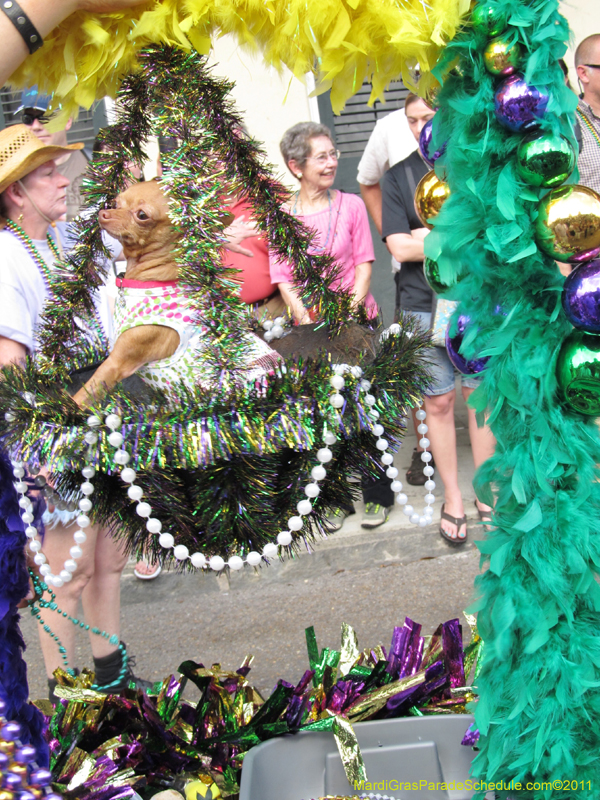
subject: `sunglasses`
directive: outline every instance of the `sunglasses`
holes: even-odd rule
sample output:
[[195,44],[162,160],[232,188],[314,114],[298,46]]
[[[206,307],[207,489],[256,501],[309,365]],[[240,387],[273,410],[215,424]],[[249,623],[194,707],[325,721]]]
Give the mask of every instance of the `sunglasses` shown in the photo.
[[24,112],[21,117],[21,120],[24,125],[29,126],[33,125],[34,121],[38,120],[40,123],[44,124],[48,122],[50,118],[42,111],[34,111],[30,112]]
[[600,64],[585,64],[583,65],[589,68],[600,69]]

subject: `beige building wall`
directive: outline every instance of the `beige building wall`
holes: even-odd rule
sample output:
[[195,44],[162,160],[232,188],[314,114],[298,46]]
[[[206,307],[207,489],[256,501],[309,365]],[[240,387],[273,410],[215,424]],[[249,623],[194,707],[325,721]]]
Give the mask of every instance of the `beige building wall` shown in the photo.
[[290,187],[297,187],[284,164],[279,149],[279,142],[285,130],[295,123],[312,119],[318,120],[318,111],[315,98],[309,98],[306,84],[294,77],[288,70],[278,73],[275,69],[265,66],[261,58],[238,46],[230,35],[215,40],[210,60],[216,74],[235,82],[233,98],[250,134],[264,144],[269,160],[275,167],[276,174]]
[[581,40],[594,33],[600,33],[600,0],[564,0],[560,6],[560,10],[569,23],[572,34],[570,46],[566,58],[570,71],[572,85],[577,90],[576,74],[574,67],[574,54],[576,46]]

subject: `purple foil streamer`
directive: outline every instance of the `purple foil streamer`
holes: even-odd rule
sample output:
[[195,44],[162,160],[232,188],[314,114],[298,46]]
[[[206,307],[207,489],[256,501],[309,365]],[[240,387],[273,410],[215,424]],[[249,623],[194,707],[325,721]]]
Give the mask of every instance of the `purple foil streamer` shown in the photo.
[[479,730],[475,726],[475,722],[469,727],[461,741],[461,745],[468,746],[475,746],[478,742],[480,735]]
[[450,676],[450,686],[453,688],[465,686],[464,664],[461,627],[458,619],[453,619],[443,624],[442,629],[442,641],[444,661]]
[[421,625],[406,617],[403,628],[395,627],[389,651],[387,672],[397,679],[416,673],[419,669],[422,657],[424,641],[420,635]]

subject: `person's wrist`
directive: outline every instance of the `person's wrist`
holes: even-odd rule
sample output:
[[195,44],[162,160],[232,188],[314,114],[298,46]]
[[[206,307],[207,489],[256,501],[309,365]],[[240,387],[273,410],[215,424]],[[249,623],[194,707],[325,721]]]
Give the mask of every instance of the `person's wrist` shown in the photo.
[[19,0],[19,3],[43,38],[47,36],[56,26],[78,9],[78,5],[77,0],[54,0],[51,3],[46,0]]

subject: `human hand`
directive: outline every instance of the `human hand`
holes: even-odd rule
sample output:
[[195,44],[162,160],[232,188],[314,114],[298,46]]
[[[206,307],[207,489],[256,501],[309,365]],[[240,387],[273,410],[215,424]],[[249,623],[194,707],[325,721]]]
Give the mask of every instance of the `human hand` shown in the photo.
[[261,232],[252,221],[245,222],[244,214],[234,220],[229,226],[224,229],[224,235],[227,241],[224,246],[227,250],[245,255],[249,257],[253,257],[253,252],[241,246],[241,242],[250,237],[256,236]]

